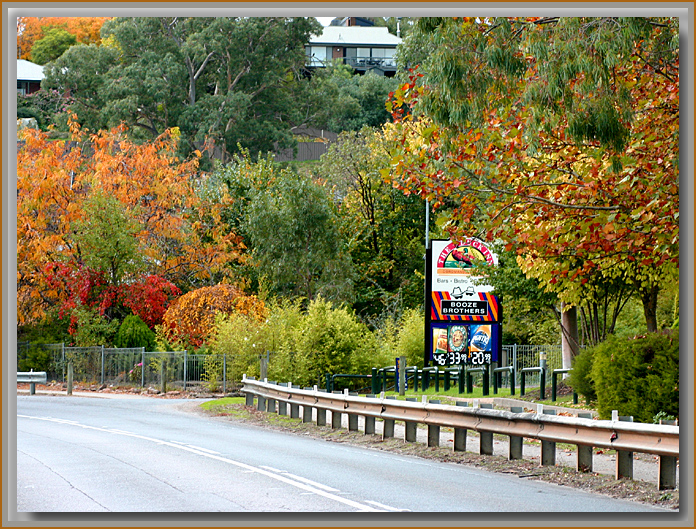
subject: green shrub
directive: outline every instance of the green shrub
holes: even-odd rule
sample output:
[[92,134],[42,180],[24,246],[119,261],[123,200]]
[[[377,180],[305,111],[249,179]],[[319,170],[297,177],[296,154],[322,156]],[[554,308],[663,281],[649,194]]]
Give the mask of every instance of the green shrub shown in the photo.
[[597,399],[596,389],[591,374],[592,366],[594,355],[594,348],[584,349],[572,359],[572,370],[569,374],[568,383],[577,394],[584,396],[587,404]]
[[52,352],[48,349],[41,346],[41,344],[31,344],[26,350],[24,354],[18,356],[17,370],[20,372],[39,371],[44,371],[49,372],[54,369],[53,356]]
[[591,374],[596,390],[600,418],[610,419],[612,410],[618,410],[620,415],[631,415],[638,422],[651,422],[654,416],[661,412],[678,417],[679,413],[679,334],[674,332],[667,331],[660,333],[652,333],[632,339],[621,339],[612,337],[594,348]]
[[416,366],[420,369],[424,364],[424,317],[421,310],[409,309],[403,315],[396,345],[396,357],[406,356],[407,366]]
[[146,351],[154,351],[156,347],[156,335],[138,315],[129,315],[123,320],[114,340],[115,346],[119,348],[133,348],[144,347]]

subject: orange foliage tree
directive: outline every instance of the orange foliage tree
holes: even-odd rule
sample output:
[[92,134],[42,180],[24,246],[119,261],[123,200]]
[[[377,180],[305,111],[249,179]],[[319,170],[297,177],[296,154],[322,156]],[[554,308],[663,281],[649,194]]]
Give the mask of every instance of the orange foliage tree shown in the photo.
[[31,129],[23,130],[17,157],[17,252],[18,324],[40,321],[48,309],[63,301],[66,293],[49,287],[45,274],[46,265],[55,262],[71,263],[76,269],[82,266],[79,243],[74,236],[75,224],[85,219],[84,207],[90,196],[97,192],[118,199],[143,228],[136,235],[147,269],[144,273],[158,275],[186,288],[219,281],[225,274],[225,267],[239,256],[239,239],[220,222],[221,209],[225,206],[224,198],[214,202],[202,199],[198,193],[198,156],[180,163],[175,157],[178,135],[176,131],[168,131],[151,143],[137,145],[127,140],[122,127],[89,135],[71,121],[72,137],[71,141],[49,141],[45,133]]
[[246,295],[237,287],[227,284],[219,284],[214,286],[201,288],[190,292],[182,296],[172,305],[168,309],[164,316],[161,329],[162,335],[170,344],[180,344],[185,347],[199,347],[205,344],[211,336],[214,328],[216,318],[218,314],[230,315],[235,313],[246,315],[260,322],[266,318],[267,312],[265,304],[258,297],[251,295]]
[[31,50],[35,42],[44,37],[44,31],[51,28],[63,28],[77,37],[77,42],[82,44],[99,43],[101,39],[100,31],[103,23],[113,17],[17,17],[17,58],[29,60]]

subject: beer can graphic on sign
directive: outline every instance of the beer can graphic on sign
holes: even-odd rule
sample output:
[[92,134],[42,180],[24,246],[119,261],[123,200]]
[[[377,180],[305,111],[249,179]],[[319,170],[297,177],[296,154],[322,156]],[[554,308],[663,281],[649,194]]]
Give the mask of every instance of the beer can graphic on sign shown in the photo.
[[491,330],[489,325],[485,325],[479,327],[474,334],[471,340],[471,351],[486,351],[489,345]]

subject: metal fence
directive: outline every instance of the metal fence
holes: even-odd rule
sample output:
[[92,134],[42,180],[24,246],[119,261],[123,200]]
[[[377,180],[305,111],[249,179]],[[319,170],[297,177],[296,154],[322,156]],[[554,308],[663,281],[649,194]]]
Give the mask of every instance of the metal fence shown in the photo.
[[194,386],[205,386],[209,389],[226,391],[240,383],[242,374],[237,374],[230,368],[233,356],[224,354],[191,354],[186,351],[148,352],[141,348],[108,348],[100,346],[90,347],[67,347],[62,344],[34,344],[20,341],[17,348],[18,369],[28,371],[30,369],[46,371],[48,381],[66,382],[68,362],[73,362],[73,381],[82,383],[121,386],[162,386],[163,376],[168,388],[185,389]]
[[[562,350],[560,345],[522,345],[515,344],[511,345],[502,345],[502,356],[500,366],[512,366],[515,368],[516,380],[516,384],[519,385],[521,378],[520,370],[524,368],[537,367],[541,365],[542,354],[546,353],[546,361],[547,373],[551,373],[553,369],[562,369]],[[537,373],[528,373],[525,378],[525,382],[527,386],[539,385],[541,376]]]
[[[70,360],[73,364],[74,381],[83,383],[148,387],[162,385],[162,376],[166,379],[168,387],[182,389],[204,384],[209,389],[227,391],[241,382],[242,373],[235,373],[231,366],[234,359],[233,355],[217,354],[191,354],[186,351],[162,352],[147,352],[142,348],[125,349],[101,347],[67,347],[62,344],[35,344],[20,342],[17,349],[18,367],[20,371],[38,370],[47,372],[48,381],[66,382],[67,364]],[[520,369],[540,366],[542,354],[546,355],[547,373],[562,368],[561,345],[503,345],[499,367],[514,366],[516,375],[515,385],[519,386],[521,379]],[[259,357],[259,369],[263,376],[271,363],[272,353]],[[527,373],[525,382],[528,387],[539,385],[539,373]],[[501,373],[500,387],[510,387],[509,373]]]

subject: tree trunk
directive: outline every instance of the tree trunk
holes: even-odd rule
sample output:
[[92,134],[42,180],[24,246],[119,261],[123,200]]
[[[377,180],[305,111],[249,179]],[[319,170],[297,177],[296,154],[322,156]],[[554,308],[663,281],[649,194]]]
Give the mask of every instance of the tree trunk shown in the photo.
[[657,332],[658,328],[657,321],[657,302],[659,289],[659,285],[652,285],[652,286],[641,291],[641,298],[643,305],[643,309],[648,332]]
[[570,369],[572,366],[572,360],[579,351],[579,339],[577,315],[577,308],[574,306],[566,309],[566,304],[562,302],[561,307],[562,348],[562,365],[563,369]]

